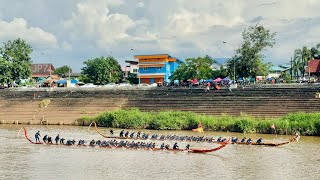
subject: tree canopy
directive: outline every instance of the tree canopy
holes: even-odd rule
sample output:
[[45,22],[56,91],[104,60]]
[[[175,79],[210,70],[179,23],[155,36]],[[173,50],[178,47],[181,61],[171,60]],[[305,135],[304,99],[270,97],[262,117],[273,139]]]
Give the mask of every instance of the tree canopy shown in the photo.
[[186,59],[185,62],[186,63],[181,64],[178,68],[172,75],[170,79],[173,80],[179,80],[198,79],[208,79],[212,78],[213,71],[211,67],[211,66],[215,61],[210,56],[206,55],[205,57],[191,58]]
[[103,84],[120,81],[122,78],[122,73],[121,68],[118,62],[115,58],[111,57],[99,57],[101,58],[90,59],[84,62],[85,67],[82,68],[81,76],[81,80],[85,82],[86,83]]
[[268,71],[268,68],[270,68],[270,64],[263,62],[263,58],[262,51],[268,47],[272,47],[275,43],[275,38],[276,33],[272,33],[262,25],[254,25],[256,26],[251,26],[245,29],[242,34],[243,42],[240,48],[236,49],[236,53],[234,57],[228,61],[228,66],[229,74],[233,74],[233,69],[235,66],[236,75],[240,77],[254,77],[258,75],[267,75]]
[[65,74],[69,73],[69,69],[71,74],[72,70],[71,67],[70,67],[66,65],[65,65],[60,67],[55,69],[54,74],[56,74],[60,76],[61,76]]
[[12,82],[17,81],[20,79],[25,79],[30,77],[32,73],[32,71],[30,65],[32,61],[31,60],[30,55],[32,51],[32,47],[31,46],[27,44],[25,40],[19,38],[15,40],[11,41],[11,40],[4,42],[3,47],[0,48],[0,57],[1,55],[0,62],[0,83],[14,83]]
[[306,71],[306,66],[308,66],[308,62],[311,60],[320,58],[320,44],[317,44],[315,47],[311,47],[310,49],[306,46],[304,46],[300,49],[295,49],[294,52],[294,56],[292,64],[292,67],[294,74],[298,80],[298,75],[300,71],[303,77],[304,76]]

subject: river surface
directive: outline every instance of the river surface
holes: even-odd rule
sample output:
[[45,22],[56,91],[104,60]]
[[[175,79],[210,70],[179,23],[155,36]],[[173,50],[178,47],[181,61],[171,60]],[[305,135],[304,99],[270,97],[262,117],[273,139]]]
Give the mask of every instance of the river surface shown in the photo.
[[[135,179],[135,180],[146,179],[226,179],[320,179],[320,137],[301,137],[299,143],[292,143],[278,147],[269,147],[246,145],[229,145],[218,151],[206,154],[196,154],[184,152],[173,152],[157,151],[80,147],[37,145],[29,143],[25,138],[23,132],[18,133],[22,126],[18,125],[0,125],[0,179],[78,179]],[[58,132],[61,137],[68,139],[102,140],[104,139],[94,131],[94,128],[66,126],[26,126],[30,138],[34,139],[34,133],[39,129],[42,136],[47,134],[54,138]],[[205,132],[204,135],[213,137],[224,136],[250,137],[256,139],[259,137],[273,141],[285,141],[289,136],[264,135],[210,132]],[[197,133],[189,131],[156,131],[142,130],[147,133],[187,135],[198,135]],[[201,143],[191,142],[191,148],[206,148],[217,147],[217,144]],[[182,142],[178,142],[179,146],[183,147],[188,143]],[[108,129],[100,128],[104,132],[108,132]],[[115,129],[115,134],[118,134],[120,130]],[[174,142],[167,141],[172,145]]]

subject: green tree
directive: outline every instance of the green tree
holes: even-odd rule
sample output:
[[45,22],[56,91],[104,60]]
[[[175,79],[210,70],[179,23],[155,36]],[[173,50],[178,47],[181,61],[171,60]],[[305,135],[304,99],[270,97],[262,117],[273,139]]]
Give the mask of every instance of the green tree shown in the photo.
[[99,57],[101,58],[90,59],[84,62],[86,66],[82,68],[81,76],[81,80],[85,82],[85,83],[104,84],[112,82],[117,82],[121,80],[122,78],[122,73],[121,68],[117,60],[112,57]]
[[11,71],[11,64],[7,61],[4,60],[4,58],[0,57],[0,85],[2,85],[10,83],[12,78]]
[[66,65],[63,66],[55,69],[54,74],[56,74],[60,76],[64,75],[65,74],[69,73],[69,69],[71,74],[72,70],[71,67],[70,67]]
[[137,74],[131,73],[129,73],[127,79],[131,84],[138,84],[139,82],[139,78],[138,80]]
[[18,81],[20,79],[25,79],[30,77],[32,73],[32,71],[30,65],[32,62],[30,56],[30,55],[32,51],[32,47],[31,46],[27,44],[25,40],[19,38],[19,39],[14,40],[12,41],[10,40],[4,43],[3,47],[0,48],[0,53],[2,57],[0,68],[1,68],[0,71],[3,78],[2,83],[10,81],[11,85],[14,81]]
[[172,74],[171,79],[172,80],[179,80],[198,79],[208,79],[212,78],[213,71],[211,67],[211,66],[215,61],[210,56],[206,55],[205,57],[191,58],[186,59],[186,61],[185,63],[180,65],[176,71]]
[[317,59],[320,58],[320,43],[315,46],[317,47],[313,47],[310,49],[311,57],[312,59],[316,59],[315,58]]
[[268,73],[268,69],[269,65],[266,65],[263,61],[264,56],[262,55],[262,51],[268,47],[272,47],[275,43],[275,38],[276,33],[272,33],[267,29],[263,26],[258,24],[254,26],[250,26],[242,32],[243,42],[240,48],[236,50],[236,54],[227,64],[229,70],[229,74],[233,74],[232,73],[234,66],[234,60],[235,62],[235,70],[237,75],[241,77],[254,77],[258,75],[264,75]]

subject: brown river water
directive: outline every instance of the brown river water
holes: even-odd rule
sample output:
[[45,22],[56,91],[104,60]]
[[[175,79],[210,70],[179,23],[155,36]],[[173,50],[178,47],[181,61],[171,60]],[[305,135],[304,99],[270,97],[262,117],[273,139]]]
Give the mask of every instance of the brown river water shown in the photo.
[[[218,151],[205,154],[196,154],[184,152],[175,152],[121,149],[114,149],[83,147],[53,146],[31,144],[25,139],[23,131],[18,133],[22,126],[20,125],[0,125],[0,179],[77,179],[133,179],[137,180],[144,179],[253,179],[320,179],[320,137],[301,137],[299,142],[285,145],[278,147],[270,147],[246,145],[229,145]],[[47,134],[54,138],[59,133],[61,137],[68,139],[103,140],[103,138],[94,131],[94,128],[66,126],[26,126],[30,138],[34,139],[34,133],[39,129],[42,137]],[[256,139],[261,136],[264,139],[276,142],[281,141],[285,141],[289,136],[264,135],[214,132],[206,132],[202,135],[215,137],[222,136],[236,136],[240,138],[244,136]],[[142,130],[147,133],[187,135],[200,135],[191,131],[158,131]],[[217,144],[202,143],[190,142],[191,148],[206,148],[217,147]],[[178,142],[179,146],[183,147],[188,143],[184,142]],[[118,135],[120,129],[114,129],[116,135]],[[108,129],[100,128],[105,133]],[[174,142],[167,141],[172,145]]]

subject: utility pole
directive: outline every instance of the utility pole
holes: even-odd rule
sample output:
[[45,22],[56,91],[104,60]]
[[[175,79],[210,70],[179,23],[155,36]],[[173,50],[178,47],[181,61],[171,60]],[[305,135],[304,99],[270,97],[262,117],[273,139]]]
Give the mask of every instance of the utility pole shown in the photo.
[[[139,58],[138,61],[137,65],[138,69],[138,73],[137,71],[138,75],[137,73],[138,79],[138,84],[140,85],[141,80],[140,79],[140,71],[139,62]],[[134,51],[136,50],[132,48],[129,50]],[[134,57],[134,54],[133,55]]]
[[293,61],[291,56],[290,64],[291,64],[290,72],[291,78],[291,82],[292,80],[292,65]]
[[70,75],[70,70],[71,72],[70,64],[68,69],[69,71],[69,80],[71,80]]

